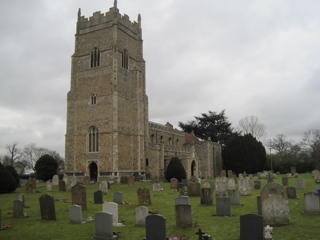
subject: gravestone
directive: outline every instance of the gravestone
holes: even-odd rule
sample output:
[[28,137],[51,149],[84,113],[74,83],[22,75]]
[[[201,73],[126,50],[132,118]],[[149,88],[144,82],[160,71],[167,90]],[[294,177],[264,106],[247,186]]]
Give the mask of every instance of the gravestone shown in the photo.
[[296,188],[294,187],[287,187],[286,190],[288,199],[294,199],[298,198],[296,196]]
[[173,189],[177,189],[178,181],[179,180],[175,178],[171,178],[170,181],[170,188]]
[[287,173],[287,178],[291,178],[292,176],[292,174],[291,173]]
[[257,180],[253,181],[254,185],[254,189],[259,190],[261,187],[261,181]]
[[269,183],[261,190],[261,203],[263,220],[265,225],[284,225],[289,224],[289,211],[288,200],[286,192],[283,186],[279,184],[275,183]]
[[184,186],[188,186],[188,180],[186,179],[182,179],[182,182]]
[[282,177],[282,185],[284,186],[288,186],[288,177]]
[[69,219],[70,223],[82,224],[82,211],[81,206],[77,205],[72,205],[68,207],[69,209]]
[[99,212],[95,214],[95,232],[94,239],[99,240],[113,240],[118,239],[118,236],[113,234],[113,217],[111,213],[105,212]]
[[190,205],[190,200],[189,196],[178,196],[180,197],[176,197],[175,200],[175,205],[183,204],[187,204]]
[[263,224],[263,217],[255,214],[248,214],[244,215],[240,215],[240,240],[263,240],[263,229],[264,231]]
[[108,183],[105,181],[101,181],[100,185],[100,189],[104,195],[108,193]]
[[231,214],[230,197],[228,196],[216,196],[216,216],[230,216]]
[[136,225],[141,226],[145,226],[146,222],[146,218],[148,215],[149,211],[147,207],[143,206],[140,206],[136,208],[135,211]]
[[314,186],[314,193],[318,193],[318,190],[320,190],[320,186]]
[[226,177],[226,170],[221,170],[220,176],[222,177]]
[[188,193],[188,196],[200,196],[200,183],[198,182],[189,182],[188,185],[187,189]]
[[316,193],[312,192],[309,192],[304,194],[304,213],[309,215],[314,214],[320,214],[320,195]]
[[122,199],[122,192],[114,192],[113,198],[113,202],[119,204],[123,204]]
[[160,183],[153,183],[153,191],[161,191],[161,187]]
[[251,195],[252,192],[251,187],[250,179],[248,178],[242,178],[244,179],[239,179],[239,191],[241,196],[247,196]]
[[211,188],[202,188],[201,190],[201,194],[200,201],[201,205],[212,205],[213,203],[213,190],[212,192]]
[[94,203],[97,204],[102,204],[103,202],[103,194],[101,190],[97,190],[99,191],[94,192]]
[[224,182],[222,178],[218,177],[217,176],[215,183],[215,185],[216,195],[220,196],[224,196],[226,193],[226,183]]
[[60,180],[59,183],[59,192],[66,192],[66,182],[64,180]]
[[48,220],[56,220],[56,215],[54,201],[54,197],[48,194],[43,194],[39,199],[40,205],[41,219]]
[[257,196],[257,203],[258,215],[262,215],[262,211],[261,200],[261,196]]
[[166,220],[163,216],[155,214],[154,215],[150,215],[146,217],[146,239],[155,240],[165,240],[166,238]]
[[128,185],[130,186],[134,186],[135,178],[136,177],[132,175],[128,177]]
[[23,205],[24,208],[25,206],[25,198],[23,194],[19,193],[16,195],[16,200],[22,201]]
[[227,189],[225,190],[235,190],[236,188],[235,180],[232,178],[228,178],[227,181]]
[[191,205],[185,204],[177,204],[179,205],[175,205],[176,224],[176,226],[183,228],[190,227],[192,226],[192,216]]
[[80,205],[82,208],[82,210],[87,210],[87,205],[86,192],[86,188],[82,185],[77,183],[76,185],[71,188],[72,201],[72,205]]
[[182,182],[181,182],[177,184],[177,191],[181,194],[179,195],[184,195],[184,186]]
[[49,192],[51,192],[53,187],[51,180],[48,180],[46,183],[46,190]]
[[273,173],[269,171],[268,174],[268,183],[269,183],[273,182],[274,178],[273,177]]
[[138,201],[140,205],[151,205],[151,201],[150,190],[147,188],[138,188],[137,193],[138,197]]
[[52,179],[52,185],[57,186],[58,186],[59,182],[59,176],[58,175],[54,175]]
[[296,179],[296,189],[301,190],[305,189],[305,183],[304,179]]
[[230,204],[233,205],[240,205],[240,192],[237,190],[230,190],[229,189],[228,194],[230,198]]
[[23,218],[24,216],[23,210],[24,204],[22,201],[18,200],[14,200],[13,203],[13,217],[16,218]]
[[33,191],[33,189],[31,183],[27,182],[25,185],[25,192],[28,193],[32,193]]
[[228,170],[227,173],[227,177],[230,178],[234,175],[233,174],[232,170]]
[[29,182],[31,185],[32,189],[36,189],[37,183],[36,184],[36,179],[34,178],[29,178]]
[[104,212],[108,212],[112,214],[113,216],[113,226],[125,226],[121,223],[119,223],[118,218],[119,220],[118,215],[118,204],[113,202],[104,202],[102,205],[102,211]]
[[208,182],[204,182],[202,186],[202,188],[209,188],[213,190],[211,187],[211,184]]

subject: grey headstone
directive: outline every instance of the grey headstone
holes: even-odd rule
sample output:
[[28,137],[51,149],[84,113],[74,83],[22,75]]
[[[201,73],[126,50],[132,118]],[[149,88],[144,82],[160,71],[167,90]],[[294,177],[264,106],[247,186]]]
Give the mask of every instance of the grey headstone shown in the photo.
[[138,188],[137,193],[138,197],[138,201],[140,205],[151,205],[151,201],[150,190],[147,188]]
[[320,195],[316,193],[312,192],[309,192],[304,194],[304,213],[307,214],[320,214]]
[[289,224],[289,211],[288,200],[286,192],[283,186],[279,184],[275,183],[269,183],[261,190],[261,200],[262,214],[264,221],[264,225],[284,225]]
[[54,201],[54,197],[48,194],[43,194],[39,199],[40,204],[41,218],[45,220],[56,220],[56,215]]
[[19,193],[16,195],[16,200],[22,201],[23,203],[24,208],[25,206],[25,198],[23,194]]
[[153,191],[161,191],[161,187],[160,183],[153,183]]
[[239,184],[238,182],[239,187],[239,191],[241,196],[247,196],[251,195],[252,192],[250,180],[249,178],[241,178],[243,179],[239,179]]
[[118,237],[117,236],[113,234],[113,217],[111,213],[107,212],[99,212],[95,214],[95,232],[94,239],[99,240],[111,240],[118,239]]
[[53,188],[53,184],[52,184],[51,180],[48,180],[46,183],[46,190],[49,192],[51,192]]
[[213,192],[211,188],[202,188],[201,190],[201,194],[200,201],[201,205],[212,205],[213,203]]
[[144,206],[140,206],[135,209],[136,225],[143,226],[145,226],[146,222],[146,217],[147,217],[149,212],[148,208]]
[[108,183],[105,181],[101,181],[100,186],[100,190],[101,190],[103,194],[107,194],[108,192]]
[[230,197],[228,196],[216,196],[216,216],[230,216],[231,214]]
[[261,187],[261,181],[257,180],[255,181],[253,181],[254,187],[254,189],[259,190]]
[[66,192],[66,182],[64,180],[60,180],[59,183],[59,192]]
[[94,192],[94,203],[97,204],[102,204],[103,202],[103,194],[101,190],[97,190],[99,191]]
[[183,228],[190,227],[192,226],[192,216],[191,205],[185,204],[178,204],[180,205],[175,205],[176,222],[176,226]]
[[215,186],[216,195],[220,196],[224,196],[226,193],[226,183],[224,182],[222,178],[218,177],[217,179],[216,177]]
[[288,177],[282,177],[282,185],[284,186],[288,186]]
[[263,217],[258,215],[252,214],[248,214],[244,215],[240,215],[240,240],[263,240]]
[[123,226],[120,222],[119,224],[118,218],[119,220],[118,213],[118,204],[114,202],[104,202],[102,205],[102,211],[104,212],[108,212],[112,214],[113,216],[113,226]]
[[320,188],[320,186],[315,186],[314,189],[314,193],[318,193],[318,191]]
[[59,176],[58,175],[54,175],[52,179],[52,185],[57,186],[58,186],[59,182]]
[[81,206],[77,205],[73,205],[69,206],[69,217],[70,223],[72,223],[81,224],[82,222],[82,211]]
[[122,192],[114,192],[113,198],[113,202],[117,203],[118,204],[123,204],[122,199]]
[[146,217],[146,239],[155,240],[165,240],[166,238],[166,220],[163,216],[155,214],[156,215],[150,215]]
[[296,189],[301,190],[305,189],[305,183],[304,179],[296,179]]
[[80,205],[82,208],[82,210],[87,210],[87,204],[86,193],[86,189],[83,185],[79,184],[77,184],[71,188],[72,200],[72,205]]
[[31,178],[30,177],[29,182],[31,185],[32,189],[36,189],[37,183],[36,184],[36,179],[35,178]]
[[182,179],[182,182],[184,186],[188,186],[188,180],[186,179]]
[[23,218],[24,216],[23,209],[24,205],[22,201],[18,200],[14,200],[16,201],[13,201],[13,217],[16,218]]
[[230,204],[233,205],[240,205],[240,192],[237,190],[230,190],[229,189],[228,194],[230,197]]
[[227,190],[235,190],[236,188],[235,180],[232,178],[228,178],[227,181]]
[[190,200],[189,196],[178,196],[180,197],[176,197],[175,200],[175,205],[183,204],[187,204],[190,205]]
[[294,187],[288,187],[286,188],[287,196],[289,199],[296,199],[297,198],[296,195],[296,188]]

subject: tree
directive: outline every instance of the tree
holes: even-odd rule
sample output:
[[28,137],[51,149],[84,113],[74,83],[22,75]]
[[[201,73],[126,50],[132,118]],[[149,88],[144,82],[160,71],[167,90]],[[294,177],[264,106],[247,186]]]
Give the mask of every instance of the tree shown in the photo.
[[225,109],[219,113],[210,111],[209,110],[209,114],[203,113],[199,117],[195,116],[195,120],[185,123],[179,122],[179,127],[185,132],[189,133],[193,132],[195,136],[202,140],[206,140],[215,142],[219,142],[223,147],[228,139],[232,136],[237,133],[232,130],[231,123],[227,121],[229,120],[225,114]]
[[302,142],[303,149],[305,153],[309,156],[310,160],[314,163],[314,167],[316,168],[320,168],[320,129],[309,129],[308,131],[304,132],[304,136]]
[[14,178],[16,182],[16,186],[17,188],[20,184],[20,180],[18,174],[13,166],[6,166],[5,168],[11,173]]
[[0,193],[9,193],[15,191],[16,187],[17,187],[17,183],[12,174],[4,167],[2,163],[0,163]]
[[51,156],[47,154],[44,155],[38,159],[35,165],[35,167],[37,179],[45,181],[52,179],[53,175],[55,175],[57,170],[57,161]]
[[186,179],[186,172],[182,164],[180,159],[176,157],[173,157],[170,161],[167,167],[165,174],[165,179],[169,182],[171,178],[177,178],[180,182],[182,179]]
[[229,141],[225,147],[222,152],[223,161],[226,168],[235,172],[236,173],[240,173],[245,171],[248,173],[255,173],[259,171],[263,170],[266,162],[266,152],[264,147],[261,142],[257,141],[251,134],[248,134],[243,136],[235,136]]
[[10,157],[10,165],[13,166],[14,162],[15,162],[20,159],[22,154],[21,150],[17,147],[18,143],[16,142],[15,142],[11,145],[6,145],[6,148],[9,153]]
[[239,121],[237,126],[236,129],[237,131],[242,133],[244,135],[250,134],[254,137],[259,141],[262,137],[266,136],[266,126],[262,123],[259,121],[258,117],[251,115],[252,116],[247,116]]
[[23,157],[22,155],[23,160],[27,163],[29,169],[35,171],[35,165],[37,160],[42,156],[46,154],[48,154],[49,150],[46,149],[41,147],[37,147],[36,144],[32,143],[27,145],[26,145],[23,150]]
[[280,134],[275,137],[277,138],[270,139],[267,144],[269,148],[273,149],[276,151],[280,158],[285,156],[290,150],[293,145],[293,141],[291,140],[287,140],[287,138],[285,135],[281,134]]

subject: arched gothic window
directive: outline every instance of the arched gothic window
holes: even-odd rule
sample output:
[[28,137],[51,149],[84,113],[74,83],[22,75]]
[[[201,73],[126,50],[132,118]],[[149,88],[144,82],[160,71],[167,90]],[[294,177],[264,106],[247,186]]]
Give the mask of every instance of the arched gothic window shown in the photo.
[[99,133],[97,128],[93,126],[89,129],[88,139],[89,145],[89,152],[98,152],[99,150]]
[[91,96],[91,105],[95,105],[96,103],[96,94],[93,93]]
[[150,141],[153,145],[154,141],[154,137],[155,138],[153,133],[150,137]]
[[129,58],[128,55],[128,51],[126,50],[124,50],[122,54],[122,67],[126,69],[128,69],[128,62]]
[[95,47],[92,51],[91,53],[91,57],[90,66],[91,68],[100,66],[100,53],[99,49]]

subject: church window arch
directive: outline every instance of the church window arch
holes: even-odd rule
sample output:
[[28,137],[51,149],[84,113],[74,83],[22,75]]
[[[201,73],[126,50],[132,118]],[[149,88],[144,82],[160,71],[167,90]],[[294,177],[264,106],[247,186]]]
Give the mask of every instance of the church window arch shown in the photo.
[[99,49],[95,47],[92,51],[90,57],[90,67],[92,68],[100,66],[100,53]]
[[179,147],[179,139],[176,139],[176,147]]
[[92,93],[91,98],[91,102],[90,100],[91,104],[91,105],[95,105],[97,102],[96,97],[97,99],[97,95],[94,93]]
[[153,145],[154,141],[154,137],[155,138],[153,133],[150,137],[150,141]]
[[122,67],[126,69],[128,69],[128,64],[129,60],[128,51],[125,49],[122,54]]
[[172,138],[167,139],[169,140],[169,146],[172,146]]
[[97,128],[93,126],[91,127],[90,127],[88,135],[88,142],[89,152],[98,152],[99,150],[99,132]]
[[164,143],[163,136],[160,136],[160,143]]

